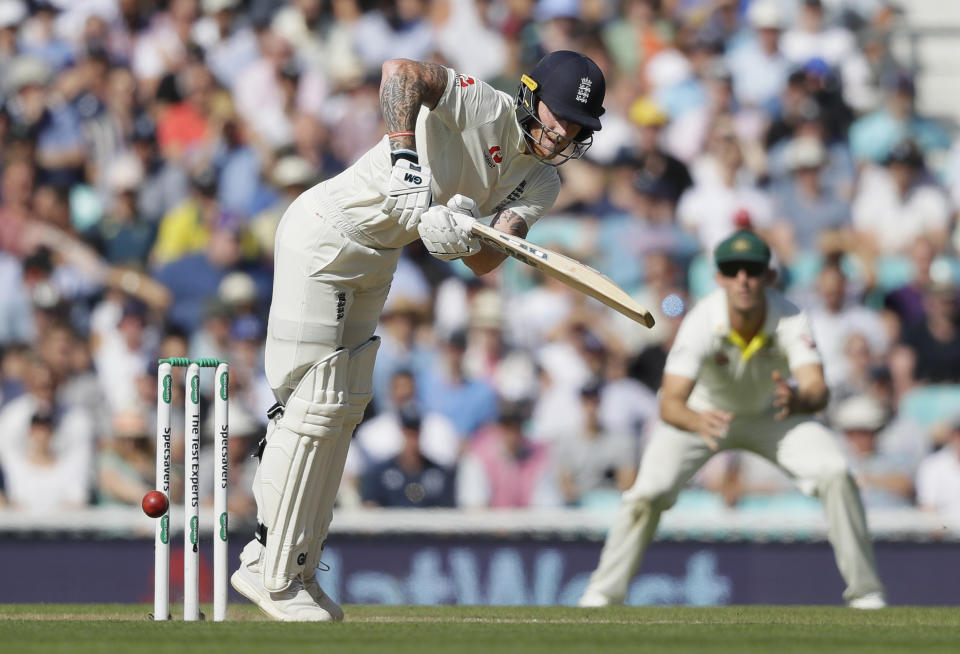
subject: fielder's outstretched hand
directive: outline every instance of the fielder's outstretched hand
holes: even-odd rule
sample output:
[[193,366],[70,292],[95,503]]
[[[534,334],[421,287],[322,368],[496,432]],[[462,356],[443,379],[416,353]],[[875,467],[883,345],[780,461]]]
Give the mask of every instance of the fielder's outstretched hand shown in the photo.
[[716,409],[709,409],[704,411],[700,412],[700,423],[697,430],[697,434],[704,440],[710,449],[716,451],[719,447],[719,440],[727,436],[730,424],[734,416],[730,413]]
[[775,384],[773,406],[778,410],[773,417],[777,420],[782,420],[789,416],[793,411],[797,394],[796,389],[784,380],[778,370],[772,373],[772,378]]
[[476,203],[468,197],[458,194],[449,200],[446,206],[434,206],[424,212],[418,225],[418,232],[428,252],[439,259],[449,261],[477,253],[480,249],[480,242],[472,233],[470,227],[478,214]]
[[432,194],[430,187],[432,177],[429,167],[421,166],[405,159],[398,159],[392,168],[387,195],[381,207],[383,212],[398,220],[405,230],[409,230],[416,226],[422,215],[430,205]]

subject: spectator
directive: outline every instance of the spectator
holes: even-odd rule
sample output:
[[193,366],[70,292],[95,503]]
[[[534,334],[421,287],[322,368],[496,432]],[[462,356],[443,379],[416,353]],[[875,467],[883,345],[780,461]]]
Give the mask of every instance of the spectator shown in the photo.
[[58,452],[54,444],[54,416],[49,413],[34,413],[30,418],[22,448],[8,450],[0,459],[4,473],[6,493],[13,508],[30,514],[41,514],[82,508],[87,505],[90,490],[89,481],[86,475],[78,474],[75,464],[66,454]]
[[939,451],[930,455],[921,462],[916,476],[917,501],[921,508],[946,516],[960,517],[960,420],[955,418],[950,427],[948,440]]
[[843,239],[850,228],[850,214],[849,205],[836,195],[832,187],[822,184],[821,172],[826,162],[826,152],[821,142],[811,138],[795,138],[790,142],[786,156],[786,164],[792,177],[774,193],[777,214],[784,217],[792,229],[793,234],[792,243],[801,254],[821,251],[821,242],[834,243]]
[[846,381],[847,371],[844,366],[844,348],[851,334],[860,333],[868,338],[871,351],[882,358],[889,348],[889,339],[883,323],[877,314],[856,302],[851,302],[847,292],[847,278],[838,259],[833,258],[824,265],[817,278],[818,303],[808,313],[816,345],[822,354],[825,379],[831,388]]
[[780,43],[784,22],[776,0],[753,0],[749,6],[747,17],[753,33],[746,42],[740,42],[726,57],[732,74],[734,95],[740,104],[770,109],[776,102],[786,84],[791,67],[787,59],[780,50]]
[[913,79],[908,76],[900,76],[889,82],[885,106],[860,118],[851,125],[849,139],[852,152],[858,162],[871,162],[878,164],[887,161],[898,144],[907,140],[916,143],[923,158],[945,150],[949,147],[950,139],[945,130],[934,121],[918,114],[915,109],[915,89]]
[[523,406],[514,404],[501,407],[496,424],[489,426],[474,438],[458,466],[456,488],[457,506],[467,508],[526,508],[559,506],[563,501],[556,486],[555,474],[551,467],[547,444],[530,442],[526,437],[523,424],[527,419],[527,412]]
[[890,152],[883,168],[868,168],[863,172],[858,193],[854,200],[852,210],[853,225],[866,250],[881,255],[904,253],[917,237],[926,236],[936,243],[947,245],[950,214],[946,196],[927,176],[922,153],[913,143],[903,142]]
[[846,28],[839,26],[830,26],[825,18],[822,0],[803,0],[795,25],[784,34],[782,41],[782,48],[785,55],[794,65],[802,65],[817,57],[833,67],[843,62],[855,50],[855,41],[853,36]]
[[907,364],[910,379],[915,383],[955,383],[960,381],[960,328],[957,321],[960,316],[957,285],[948,278],[934,281],[924,299],[926,320],[907,327],[902,334],[901,343],[906,349],[905,353],[909,360]]
[[421,406],[428,411],[436,411],[451,420],[461,438],[471,437],[478,429],[496,419],[497,401],[495,393],[489,383],[473,377],[468,377],[464,368],[464,356],[466,349],[466,335],[463,331],[452,334],[443,345],[440,358],[433,368],[419,381]]
[[135,410],[127,409],[114,413],[111,433],[105,440],[97,458],[97,503],[101,505],[116,505],[137,506],[145,494],[154,488],[154,479],[156,472],[156,462],[153,444],[154,436],[144,416]]
[[409,407],[400,411],[400,423],[402,434],[402,448],[394,457],[370,468],[364,476],[362,497],[365,504],[369,506],[398,507],[452,507],[454,503],[454,482],[452,473],[426,457],[420,449],[420,436],[421,420],[419,415]]
[[867,508],[906,507],[912,505],[915,462],[899,453],[885,449],[882,431],[887,423],[886,411],[879,401],[869,395],[857,395],[842,401],[833,412],[833,426],[844,434],[844,444],[851,471],[858,484],[864,504]]
[[601,383],[590,383],[580,391],[580,402],[583,412],[583,420],[557,439],[553,445],[554,465],[558,479],[558,485],[566,505],[589,505],[616,502],[620,494],[631,486],[636,474],[637,457],[633,440],[630,435],[607,430],[601,425],[600,411]]

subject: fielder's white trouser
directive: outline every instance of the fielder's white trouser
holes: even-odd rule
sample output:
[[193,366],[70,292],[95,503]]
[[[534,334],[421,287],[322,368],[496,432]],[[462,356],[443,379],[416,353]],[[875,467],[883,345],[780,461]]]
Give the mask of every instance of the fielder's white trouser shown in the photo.
[[313,574],[321,555],[352,434],[372,396],[372,371],[379,340],[373,336],[397,263],[400,249],[380,250],[366,247],[343,235],[332,221],[320,214],[307,192],[294,201],[283,216],[276,234],[274,284],[265,348],[265,372],[278,400],[285,405],[284,416],[272,419],[267,431],[267,441],[254,484],[259,522],[266,528],[261,573],[266,589],[280,591],[305,570]]
[[[728,436],[721,441],[721,449],[743,449],[757,453],[777,465],[793,478],[803,492],[820,497],[825,510],[828,524],[828,538],[833,548],[839,570],[847,585],[844,596],[847,600],[883,590],[875,565],[873,550],[858,489],[849,473],[845,459],[833,434],[818,422],[800,416],[781,421],[766,416],[755,418],[738,418],[733,421]],[[597,569],[593,572],[584,595],[584,603],[622,603],[628,586],[656,529],[661,513],[674,504],[681,489],[714,453],[698,435],[658,422],[644,452],[637,478],[632,488],[625,492],[615,522],[607,536]]]

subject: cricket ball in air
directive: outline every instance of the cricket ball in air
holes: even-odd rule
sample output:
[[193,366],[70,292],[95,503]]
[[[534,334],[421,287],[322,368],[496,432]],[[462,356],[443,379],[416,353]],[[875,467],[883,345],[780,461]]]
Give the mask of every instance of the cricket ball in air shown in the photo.
[[167,511],[169,507],[169,502],[165,494],[156,490],[147,493],[142,500],[142,508],[145,514],[153,518],[158,518],[164,515]]
[[664,314],[669,317],[676,317],[682,314],[685,307],[682,298],[675,294],[670,294],[663,299],[661,306],[661,308]]

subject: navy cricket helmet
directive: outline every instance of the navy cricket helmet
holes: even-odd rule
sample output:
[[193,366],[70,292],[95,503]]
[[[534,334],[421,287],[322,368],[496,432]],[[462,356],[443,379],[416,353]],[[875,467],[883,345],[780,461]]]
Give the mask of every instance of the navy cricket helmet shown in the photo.
[[539,159],[550,165],[558,166],[568,160],[580,158],[592,144],[593,132],[601,129],[600,117],[604,112],[605,79],[600,69],[589,57],[573,51],[555,51],[544,56],[529,75],[522,75],[517,95],[515,109],[518,122],[526,138],[535,141],[530,129],[535,124],[548,131],[553,131],[541,122],[537,113],[538,102],[543,101],[556,117],[581,125],[581,129],[571,145],[561,152],[554,152]]

